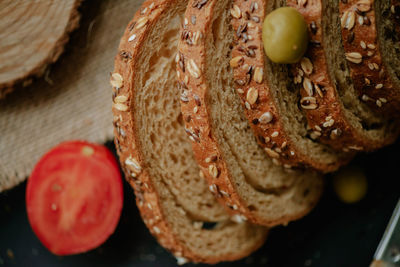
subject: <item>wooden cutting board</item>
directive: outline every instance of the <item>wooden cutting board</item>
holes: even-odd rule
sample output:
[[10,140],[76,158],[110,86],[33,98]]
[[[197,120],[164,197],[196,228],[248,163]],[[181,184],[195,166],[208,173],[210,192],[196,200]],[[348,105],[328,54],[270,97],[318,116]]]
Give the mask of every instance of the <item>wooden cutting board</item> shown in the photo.
[[79,14],[77,10],[81,0],[65,0],[61,1],[53,0],[1,0],[0,6],[0,98],[12,91],[13,87],[17,84],[25,82],[32,76],[41,76],[45,71],[48,65],[56,61],[64,49],[64,45],[68,40],[70,32],[74,30],[79,24]]
[[[43,78],[35,79],[32,84],[24,88],[19,88],[0,101],[0,192],[16,185],[25,179],[30,173],[34,165],[43,154],[52,147],[65,140],[82,139],[101,143],[111,139],[113,133],[111,107],[111,87],[109,83],[109,74],[113,69],[114,57],[117,53],[118,44],[126,26],[142,2],[142,0],[116,0],[91,1],[83,1],[79,10],[81,17],[80,27],[70,35],[70,42],[66,45],[64,53]],[[5,64],[0,59],[0,70]],[[61,5],[65,0],[56,0]],[[20,0],[25,3],[31,0]],[[27,9],[26,16],[30,13]],[[1,45],[4,40],[0,39]]]

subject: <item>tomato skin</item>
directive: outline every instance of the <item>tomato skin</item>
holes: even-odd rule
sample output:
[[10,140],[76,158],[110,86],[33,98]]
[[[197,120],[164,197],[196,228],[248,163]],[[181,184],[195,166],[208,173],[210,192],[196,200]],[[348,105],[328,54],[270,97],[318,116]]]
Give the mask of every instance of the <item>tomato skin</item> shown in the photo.
[[62,143],[45,154],[36,165],[28,181],[26,192],[26,202],[28,218],[32,229],[44,246],[56,255],[67,255],[85,252],[100,245],[114,232],[119,220],[123,204],[123,191],[121,175],[117,161],[109,150],[103,146],[89,143],[84,141],[71,141]]

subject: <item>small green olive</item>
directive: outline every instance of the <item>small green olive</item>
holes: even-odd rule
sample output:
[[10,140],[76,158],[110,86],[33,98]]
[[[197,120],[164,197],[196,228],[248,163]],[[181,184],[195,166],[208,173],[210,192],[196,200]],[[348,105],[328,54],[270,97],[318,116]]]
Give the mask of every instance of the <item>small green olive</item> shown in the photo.
[[262,35],[264,47],[266,54],[273,62],[289,64],[298,62],[302,57],[307,49],[308,41],[308,34],[307,25],[303,17],[296,9],[289,7],[283,7],[275,10],[266,17],[263,24],[263,33]]
[[356,166],[348,166],[341,169],[337,172],[333,174],[333,183],[334,189],[339,199],[346,203],[355,203],[361,200],[366,195],[367,191],[367,180],[365,174],[362,169]]

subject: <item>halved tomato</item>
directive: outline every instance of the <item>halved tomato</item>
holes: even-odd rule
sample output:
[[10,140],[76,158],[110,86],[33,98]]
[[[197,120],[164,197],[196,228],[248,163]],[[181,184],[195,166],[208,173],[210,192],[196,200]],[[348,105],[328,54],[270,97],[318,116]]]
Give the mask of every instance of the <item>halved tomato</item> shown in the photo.
[[33,230],[41,242],[53,253],[59,255],[75,254],[87,251],[100,245],[113,233],[119,220],[123,204],[123,190],[121,176],[117,162],[112,154],[106,147],[82,141],[73,141],[63,143],[52,149],[42,157],[35,167],[28,181],[26,193],[26,202],[28,218]]

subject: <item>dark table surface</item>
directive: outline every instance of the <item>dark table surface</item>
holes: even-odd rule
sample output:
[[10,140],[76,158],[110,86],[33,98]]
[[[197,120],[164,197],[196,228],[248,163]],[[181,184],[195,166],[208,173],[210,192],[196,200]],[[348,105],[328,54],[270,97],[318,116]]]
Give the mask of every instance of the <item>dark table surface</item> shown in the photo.
[[[265,245],[248,258],[232,263],[223,263],[216,266],[322,266],[326,267],[333,266],[351,267],[368,266],[391,215],[396,203],[400,196],[400,160],[397,152],[400,147],[399,143],[375,153],[366,155],[361,155],[354,160],[355,164],[362,166],[367,173],[368,183],[368,192],[365,198],[359,203],[350,205],[339,201],[332,189],[331,178],[327,176],[325,193],[316,208],[306,217],[285,227],[278,227],[272,230]],[[114,234],[100,247],[90,252],[78,255],[61,257],[53,255],[44,248],[33,233],[28,223],[25,205],[25,183],[7,192],[0,193],[0,266],[135,266],[176,266],[176,261],[170,254],[157,244],[141,220],[135,204],[132,190],[125,181],[124,186],[125,200],[120,222]],[[112,144],[108,142],[107,147],[113,150]]]

